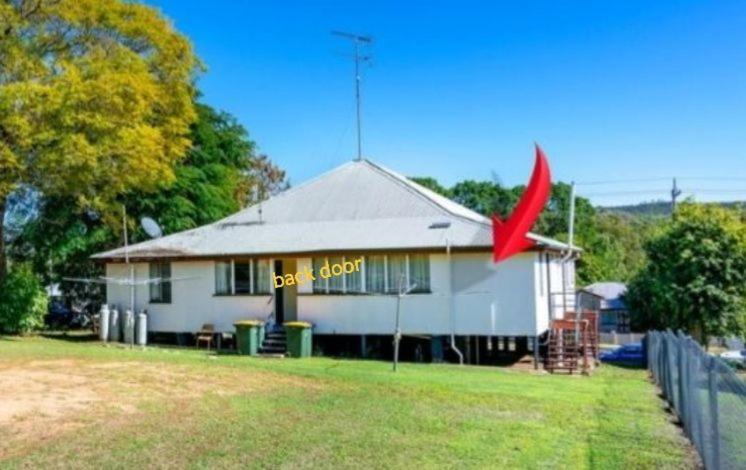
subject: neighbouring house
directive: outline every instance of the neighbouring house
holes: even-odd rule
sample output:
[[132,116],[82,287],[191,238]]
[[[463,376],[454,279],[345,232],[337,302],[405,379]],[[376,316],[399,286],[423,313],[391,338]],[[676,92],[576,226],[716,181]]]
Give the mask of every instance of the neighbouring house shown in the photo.
[[[442,343],[446,350],[452,337],[480,351],[495,337],[512,337],[521,344],[529,344],[546,332],[553,317],[561,317],[564,306],[558,306],[556,298],[573,298],[575,250],[568,252],[567,244],[529,233],[536,247],[496,265],[492,260],[491,220],[368,160],[352,161],[215,223],[130,246],[128,255],[138,279],[162,277],[173,281],[135,288],[135,306],[148,311],[151,332],[194,332],[206,323],[213,323],[218,331],[232,331],[235,320],[250,318],[265,319],[276,324],[296,319],[314,324],[314,339],[344,338],[363,345],[374,336],[386,337],[387,345],[394,331],[398,285],[415,286],[401,302],[401,332]],[[123,247],[93,256],[106,264],[107,278],[128,277]],[[323,266],[362,258],[359,271],[324,279],[317,275]],[[275,289],[272,277],[298,272],[317,273],[315,281]],[[123,308],[130,304],[129,288],[115,283],[107,285],[107,302]]]
[[601,321],[600,320],[599,330],[604,333],[616,332],[619,333],[630,333],[630,314],[623,297],[627,290],[626,284],[618,282],[600,282],[589,285],[581,290],[589,292],[600,299],[599,309]]

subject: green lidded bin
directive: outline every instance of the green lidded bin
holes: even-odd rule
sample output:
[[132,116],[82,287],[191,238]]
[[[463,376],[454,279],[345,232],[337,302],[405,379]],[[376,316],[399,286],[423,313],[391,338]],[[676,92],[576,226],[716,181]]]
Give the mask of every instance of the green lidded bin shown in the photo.
[[259,344],[259,328],[263,326],[262,322],[257,320],[242,320],[233,324],[236,329],[236,344],[239,354],[255,356],[258,352]]
[[287,340],[287,349],[289,356],[298,358],[305,357],[310,357],[312,352],[312,327],[311,323],[295,321],[296,322],[288,322],[284,323]]
[[266,332],[265,325],[262,321],[258,327],[258,344],[262,345],[266,337]]

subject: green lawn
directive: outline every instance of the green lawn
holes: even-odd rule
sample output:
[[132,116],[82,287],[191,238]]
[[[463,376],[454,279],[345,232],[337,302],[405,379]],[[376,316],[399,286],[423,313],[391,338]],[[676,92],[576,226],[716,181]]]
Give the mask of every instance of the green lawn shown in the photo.
[[320,358],[301,360],[208,355],[203,351],[160,348],[129,350],[94,343],[32,337],[0,339],[0,416],[0,467],[237,467],[401,467],[415,465],[426,467],[617,468],[692,468],[691,450],[677,427],[672,424],[644,371],[603,366],[590,377],[543,375],[486,367],[404,364],[393,374],[388,363]]

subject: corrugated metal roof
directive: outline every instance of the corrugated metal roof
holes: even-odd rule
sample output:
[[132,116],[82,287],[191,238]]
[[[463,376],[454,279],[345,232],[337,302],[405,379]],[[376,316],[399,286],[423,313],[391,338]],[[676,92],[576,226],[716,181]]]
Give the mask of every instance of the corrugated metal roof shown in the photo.
[[[326,251],[444,248],[448,240],[454,248],[492,247],[491,221],[483,216],[368,160],[349,162],[306,182],[212,224],[130,246],[129,255],[135,257],[184,257],[321,252]],[[567,245],[554,240],[531,234],[538,244],[557,249],[565,249]],[[93,258],[120,258],[124,256],[123,247],[98,254]]]

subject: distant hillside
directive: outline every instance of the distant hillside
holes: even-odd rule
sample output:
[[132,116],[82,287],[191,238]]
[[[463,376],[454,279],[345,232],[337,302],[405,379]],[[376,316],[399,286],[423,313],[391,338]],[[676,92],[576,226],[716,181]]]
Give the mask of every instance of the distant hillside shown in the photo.
[[[652,201],[633,205],[609,206],[602,206],[598,207],[600,210],[609,212],[643,216],[669,216],[671,212],[671,205],[670,201]],[[741,207],[746,210],[746,201],[733,201],[729,202],[721,202],[713,203],[721,206],[730,208]]]

